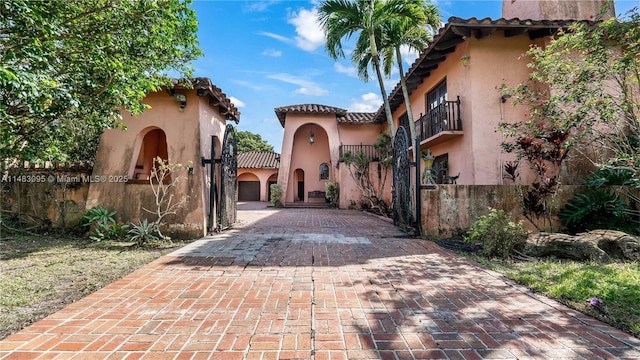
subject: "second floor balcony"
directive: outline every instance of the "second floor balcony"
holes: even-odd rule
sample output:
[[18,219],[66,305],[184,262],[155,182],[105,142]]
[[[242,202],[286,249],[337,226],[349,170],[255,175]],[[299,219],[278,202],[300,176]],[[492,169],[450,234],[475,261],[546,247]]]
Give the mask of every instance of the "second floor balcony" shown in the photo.
[[416,126],[416,131],[421,144],[427,143],[428,146],[432,146],[448,140],[453,137],[462,136],[462,121],[460,115],[460,100],[459,96],[453,101],[444,101],[424,115],[423,115],[415,122]]
[[339,150],[339,156],[341,160],[347,157],[356,156],[360,155],[368,158],[372,161],[379,161],[379,155],[374,145],[363,145],[362,143],[358,145],[340,145]]

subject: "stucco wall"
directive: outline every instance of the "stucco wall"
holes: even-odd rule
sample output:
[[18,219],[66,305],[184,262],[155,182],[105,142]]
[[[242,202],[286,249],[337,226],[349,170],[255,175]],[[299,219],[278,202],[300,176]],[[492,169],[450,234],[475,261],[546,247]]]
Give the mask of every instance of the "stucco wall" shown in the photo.
[[[542,20],[546,19],[553,20],[569,19],[578,20],[587,20],[596,16],[599,12],[603,2],[600,0],[503,0],[502,13],[502,17],[509,19],[514,18],[538,20]],[[613,5],[608,15],[611,15],[615,13]]]
[[[208,105],[209,97],[198,97],[199,105],[200,156],[210,160],[211,156],[212,136],[215,136],[215,157],[220,159],[226,124],[226,121],[220,114],[217,107]],[[216,213],[216,209],[209,209],[209,199],[211,183],[210,169],[211,163],[202,167],[200,162],[194,165],[201,171],[199,175],[203,185],[201,188],[201,200],[203,205],[202,218],[203,223],[207,224],[209,211]],[[215,183],[220,184],[220,164],[212,166],[216,166],[215,173],[218,175]],[[211,227],[213,228],[217,226],[217,217],[213,215],[214,223]]]
[[[179,91],[187,95],[187,105],[183,112],[179,111],[179,103],[166,92],[152,93],[145,98],[144,102],[152,107],[140,115],[123,114],[123,121],[127,127],[125,131],[118,129],[106,130],[102,135],[95,162],[94,175],[114,176],[126,175],[132,180],[137,152],[145,128],[161,128],[166,134],[169,164],[192,164],[194,174],[186,174],[173,190],[174,202],[184,201],[184,205],[175,216],[169,217],[167,222],[172,226],[167,231],[175,237],[199,237],[205,234],[205,194],[207,187],[202,184],[207,180],[199,161],[202,154],[208,154],[209,144],[200,144],[214,134],[221,136],[220,131],[223,126],[216,117],[214,110],[204,109],[210,106],[204,98],[197,97],[194,90]],[[87,202],[87,208],[102,206],[116,210],[121,221],[130,222],[147,218],[151,220],[155,217],[143,209],[156,209],[155,199],[149,184],[128,182],[95,182],[91,184]]]
[[[79,227],[82,223],[90,183],[83,181],[91,175],[91,170],[84,172],[37,170],[31,169],[27,171],[16,172],[10,171],[8,174],[9,178],[3,180],[0,186],[0,205],[3,212],[9,212],[8,219],[13,214],[19,217],[21,221],[26,221],[31,225],[37,225],[43,228],[51,227],[56,228],[70,228]],[[27,176],[29,181],[18,180],[14,177]]]
[[[527,81],[529,70],[527,66],[529,59],[520,56],[526,52],[532,42],[527,36],[504,37],[500,31],[493,36],[480,39],[470,38],[470,54],[471,58],[468,68],[469,76],[472,80],[468,95],[470,101],[465,118],[469,120],[464,130],[466,139],[470,137],[474,163],[468,164],[473,174],[473,181],[461,183],[480,185],[500,184],[502,180],[502,163],[514,159],[512,155],[504,153],[499,145],[504,139],[502,133],[497,130],[502,118],[505,123],[514,123],[526,119],[525,115],[529,110],[524,106],[515,107],[509,98],[504,104],[501,100],[502,93],[498,90],[504,85],[512,87]],[[523,181],[527,184],[531,179],[530,174],[523,172]]]
[[[523,217],[518,195],[518,186],[512,185],[440,185],[434,190],[421,190],[421,197],[422,225],[424,236],[436,238],[448,237],[459,233],[463,230],[468,229],[471,224],[481,216],[489,213],[488,207],[504,210],[516,222],[522,220],[526,228],[533,231],[535,227]],[[563,185],[556,196],[550,200],[550,207],[554,221],[553,229],[558,230],[557,212],[575,193],[585,188],[581,186]],[[545,227],[541,220],[537,225]]]
[[[470,46],[468,40],[457,46],[455,51],[447,55],[446,59],[437,66],[410,95],[411,104],[413,115],[416,121],[423,115],[427,113],[427,94],[446,79],[448,100],[455,100],[458,95],[461,101],[460,113],[464,135],[439,145],[426,145],[424,140],[420,149],[431,149],[433,156],[448,154],[449,162],[449,175],[461,174],[458,183],[473,183],[474,179],[471,165],[474,159],[472,139],[467,133],[471,123],[471,111],[472,97],[470,68],[475,59],[471,58],[469,67],[464,67],[460,59],[463,55],[468,54]],[[400,118],[407,110],[403,102],[394,113],[394,120],[397,128]]]
[[[527,65],[529,59],[523,56],[532,42],[544,46],[544,40],[531,41],[527,35],[504,37],[502,31],[498,31],[490,36],[479,39],[472,37],[457,45],[456,50],[448,56],[410,95],[413,113],[416,120],[427,111],[426,95],[446,79],[448,100],[452,101],[460,97],[460,116],[462,120],[462,135],[435,145],[423,140],[421,150],[430,149],[434,157],[447,154],[449,167],[448,172],[450,176],[458,175],[457,184],[480,185],[505,184],[503,169],[505,162],[515,159],[515,155],[504,153],[499,144],[505,140],[502,133],[497,130],[501,121],[511,123],[526,120],[529,109],[524,105],[514,105],[512,100],[508,99],[502,104],[500,88],[504,85],[510,88],[527,81],[529,73]],[[575,158],[563,171],[561,181],[566,184],[578,184],[585,171],[577,171],[583,169],[593,169],[583,160]],[[529,185],[534,179],[534,175],[525,163],[520,168],[522,182]],[[406,108],[403,103],[394,113],[394,118],[397,125]],[[465,55],[469,55],[469,62],[465,67],[460,59]]]
[[[381,133],[387,131],[387,123],[381,124],[369,124],[365,125],[345,124],[340,124],[338,128],[340,136],[340,145],[373,145]],[[338,176],[337,180],[340,187],[340,191],[339,208],[348,208],[354,204],[359,204],[362,199],[362,195],[349,173],[348,169],[343,163],[338,166],[334,167],[337,172]],[[384,189],[382,198],[390,204],[391,192],[391,176],[388,174],[387,184]],[[377,162],[371,165],[371,174],[375,174],[374,178],[377,180]]]
[[260,181],[260,201],[266,202],[270,201],[269,196],[269,182],[270,177],[273,181],[277,181],[278,169],[244,169],[238,168],[238,181]]
[[[288,113],[286,118],[279,172],[278,182],[284,193],[284,202],[294,202],[297,198],[298,185],[295,170],[300,168],[304,173],[304,201],[308,201],[308,192],[316,190],[324,191],[326,181],[319,180],[319,167],[323,162],[330,165],[330,181],[336,181],[335,165],[338,161],[339,136],[335,114],[306,114]],[[311,130],[314,134],[314,143],[310,145],[309,136]]]

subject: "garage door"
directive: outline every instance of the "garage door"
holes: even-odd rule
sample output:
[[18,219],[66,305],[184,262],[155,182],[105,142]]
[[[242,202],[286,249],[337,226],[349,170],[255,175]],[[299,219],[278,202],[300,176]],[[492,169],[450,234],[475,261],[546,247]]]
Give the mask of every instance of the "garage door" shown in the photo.
[[260,181],[239,181],[238,185],[238,201],[260,201]]

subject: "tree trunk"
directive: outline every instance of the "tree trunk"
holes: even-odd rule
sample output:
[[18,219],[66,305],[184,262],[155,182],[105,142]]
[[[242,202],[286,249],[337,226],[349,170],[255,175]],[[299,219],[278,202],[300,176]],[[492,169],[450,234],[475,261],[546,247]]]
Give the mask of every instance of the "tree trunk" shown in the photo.
[[408,90],[406,82],[406,77],[403,70],[402,62],[402,58],[399,47],[395,48],[400,77],[402,90],[406,108],[410,131],[411,138],[411,142],[413,149],[413,161],[419,161],[419,144],[416,143],[417,134],[410,101],[409,96]]
[[387,120],[389,127],[389,133],[392,139],[394,138],[394,127],[392,114],[388,100],[384,84],[382,72],[380,68],[380,62],[374,35],[371,31],[369,36],[370,40],[370,44],[373,64],[376,71],[377,76],[384,104],[385,112]]

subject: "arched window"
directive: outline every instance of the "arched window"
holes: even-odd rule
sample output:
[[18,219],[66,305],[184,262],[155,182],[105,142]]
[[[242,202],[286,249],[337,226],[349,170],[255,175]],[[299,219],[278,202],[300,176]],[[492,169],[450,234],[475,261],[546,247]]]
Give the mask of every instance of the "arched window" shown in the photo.
[[329,179],[329,165],[325,163],[322,163],[319,168],[320,180],[328,181]]
[[137,180],[148,181],[152,170],[155,159],[159,156],[166,164],[168,161],[168,155],[165,131],[156,128],[147,132],[144,136],[141,143],[138,156],[136,161],[133,179]]

